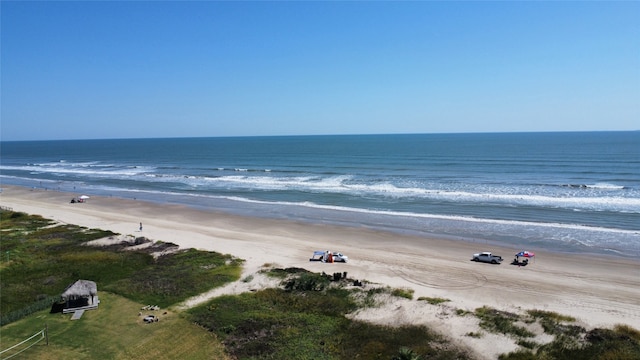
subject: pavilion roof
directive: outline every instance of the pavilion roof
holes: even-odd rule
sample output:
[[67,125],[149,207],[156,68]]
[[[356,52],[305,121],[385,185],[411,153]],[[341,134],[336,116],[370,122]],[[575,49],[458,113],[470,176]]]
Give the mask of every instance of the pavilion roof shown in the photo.
[[97,295],[97,286],[95,282],[87,280],[77,280],[77,281],[68,286],[62,294],[63,298],[77,297],[86,296]]

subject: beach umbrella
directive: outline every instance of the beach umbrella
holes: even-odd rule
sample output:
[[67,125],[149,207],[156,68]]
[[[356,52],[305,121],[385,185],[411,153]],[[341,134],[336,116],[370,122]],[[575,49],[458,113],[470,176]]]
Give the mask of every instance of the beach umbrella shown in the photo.
[[533,258],[536,255],[532,252],[528,251],[522,251],[516,254],[517,257]]
[[86,195],[82,195],[78,198],[81,199],[85,200],[90,198],[90,197]]

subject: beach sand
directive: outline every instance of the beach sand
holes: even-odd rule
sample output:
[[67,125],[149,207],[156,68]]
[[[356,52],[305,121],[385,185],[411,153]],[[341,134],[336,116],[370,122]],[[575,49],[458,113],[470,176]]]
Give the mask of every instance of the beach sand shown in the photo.
[[[590,328],[626,324],[640,329],[640,260],[608,256],[552,253],[530,248],[537,256],[525,267],[509,265],[518,249],[458,240],[427,238],[389,233],[365,228],[352,228],[278,220],[244,217],[195,209],[179,205],[150,203],[138,200],[93,196],[85,203],[69,204],[74,194],[10,186],[4,186],[0,195],[0,205],[31,214],[35,214],[65,223],[114,231],[123,235],[143,236],[149,239],[175,243],[182,248],[194,248],[230,254],[246,260],[243,277],[253,274],[267,264],[283,267],[300,267],[316,272],[348,272],[348,277],[396,288],[414,289],[414,300],[393,299],[380,308],[361,311],[354,317],[385,324],[425,324],[449,336],[460,345],[468,347],[479,358],[492,358],[517,348],[513,341],[498,335],[486,334],[481,339],[464,335],[477,329],[477,318],[456,316],[455,309],[473,310],[484,305],[502,310],[519,313],[532,309],[551,311],[575,317],[580,325]],[[350,262],[329,264],[309,261],[313,251],[327,249],[349,255]],[[501,266],[471,262],[472,253],[481,251],[491,251],[504,257],[505,261]],[[208,296],[240,291],[257,283],[243,285],[239,282],[213,292]],[[436,307],[415,299],[422,296],[446,298],[452,300]],[[207,295],[191,300],[190,305],[206,300]],[[138,230],[142,221],[143,231]]]

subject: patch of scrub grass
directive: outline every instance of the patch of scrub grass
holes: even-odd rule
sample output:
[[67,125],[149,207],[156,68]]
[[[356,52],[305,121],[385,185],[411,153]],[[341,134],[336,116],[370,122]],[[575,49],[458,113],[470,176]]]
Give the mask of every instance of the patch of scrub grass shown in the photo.
[[[455,349],[442,338],[425,327],[421,326],[389,327],[349,319],[345,316],[360,307],[356,302],[354,294],[366,293],[359,289],[347,289],[339,286],[341,282],[336,282],[320,290],[315,286],[294,286],[289,289],[269,289],[232,296],[222,296],[188,311],[194,321],[213,332],[222,339],[232,357],[244,359],[390,359],[398,355],[403,347],[411,349],[422,358],[446,359],[466,359],[468,355]],[[326,278],[321,274],[312,274],[301,273],[290,277],[315,279]],[[292,282],[296,284],[308,282],[299,279]]]
[[480,320],[480,327],[488,331],[508,335],[513,335],[520,338],[534,337],[536,335],[523,327],[515,325],[514,323],[519,320],[519,315],[497,310],[486,306],[476,309],[475,314]]
[[302,272],[295,276],[291,277],[283,281],[283,283],[285,290],[296,291],[321,291],[327,288],[331,281],[329,277],[324,275],[310,272]]
[[391,290],[391,295],[404,298],[411,300],[413,299],[414,290],[413,289],[405,288],[395,288]]
[[579,326],[562,324],[562,322],[574,322],[574,318],[553,312],[537,310],[531,310],[526,313],[535,320],[540,322],[546,333],[553,335],[555,340],[543,345],[521,339],[517,343],[521,346],[527,348],[499,356],[500,360],[540,359],[570,360],[575,359],[595,360],[606,359],[640,359],[640,331],[630,326],[620,324],[611,329],[598,328],[588,331]]
[[555,335],[567,335],[575,337],[585,332],[585,328],[575,325],[562,324],[565,322],[574,322],[575,318],[554,312],[539,310],[530,310],[526,312],[535,320],[539,321],[545,332],[545,333]]
[[260,271],[268,276],[279,279],[285,279],[290,276],[296,274],[304,273],[308,273],[309,271],[305,269],[293,267],[284,269],[280,268],[272,268],[268,267]]
[[378,294],[387,294],[390,292],[390,288],[386,287],[373,287],[375,288],[370,288],[364,291],[359,292],[355,291],[352,294],[353,299],[357,302],[358,306],[362,308],[372,308],[378,306]]
[[537,359],[570,360],[576,359],[587,360],[616,359],[640,359],[640,340],[639,331],[627,325],[620,325],[610,329],[597,328],[577,336],[571,336],[562,334],[555,337],[554,341],[540,346],[535,352],[531,350],[520,350],[506,354],[501,355],[499,359],[504,360]]
[[[499,360],[537,360],[541,359],[536,353],[528,349],[520,349],[513,352],[507,354],[503,354],[498,357]],[[553,358],[549,358],[548,360],[553,360]]]
[[[223,346],[214,334],[205,331],[200,327],[177,314],[170,312],[164,315],[164,310],[148,312],[159,317],[160,321],[156,323],[146,324],[142,321],[142,316],[138,316],[142,304],[108,292],[98,291],[101,302],[98,309],[86,311],[79,320],[71,321],[71,314],[50,314],[48,310],[41,311],[21,320],[2,327],[2,348],[5,349],[26,339],[47,325],[49,345],[43,340],[13,359],[51,360],[58,359],[143,359],[229,359]],[[4,353],[2,358],[9,357],[12,353]],[[25,349],[19,346],[16,351]]]
[[481,332],[469,332],[464,335],[466,336],[476,338],[481,338],[485,335]]
[[636,341],[640,342],[640,330],[634,328],[628,325],[624,324],[618,324],[614,326],[614,332],[618,334],[623,337],[627,337]]
[[435,297],[420,297],[416,300],[421,301],[425,301],[432,305],[436,305],[450,301],[450,299]]
[[522,347],[529,349],[535,349],[539,344],[535,342],[521,339],[517,341],[517,344]]
[[182,251],[162,256],[152,263],[127,277],[106,286],[105,289],[123,295],[140,302],[148,304],[156,304],[162,307],[167,307],[211,289],[239,279],[241,273],[243,261],[234,257],[213,252],[208,252],[192,249]]
[[574,322],[577,320],[570,316],[563,315],[556,312],[535,309],[533,310],[528,310],[527,313],[532,317],[538,319],[545,319],[557,322]]

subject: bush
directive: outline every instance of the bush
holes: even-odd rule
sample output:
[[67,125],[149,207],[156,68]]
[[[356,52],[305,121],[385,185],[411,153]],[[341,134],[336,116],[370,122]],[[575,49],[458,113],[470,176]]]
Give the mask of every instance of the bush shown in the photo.
[[519,319],[517,315],[510,313],[486,307],[476,309],[475,315],[480,319],[480,327],[492,332],[506,334],[510,334],[519,337],[535,337],[533,333],[522,327],[515,325],[514,322]]
[[[440,337],[423,326],[409,326],[397,327],[383,326],[348,319],[345,315],[353,312],[356,308],[353,294],[364,294],[360,289],[347,289],[337,286],[326,286],[331,283],[326,274],[303,273],[288,279],[289,289],[267,289],[251,293],[245,293],[234,296],[223,296],[213,299],[207,304],[199,306],[188,311],[196,323],[214,332],[223,342],[232,357],[243,359],[390,359],[401,354],[400,349],[405,348],[413,350],[411,359],[467,359],[466,355],[453,348]],[[389,288],[372,291],[372,294],[391,292]],[[318,284],[324,284],[326,288],[317,292]]]
[[30,315],[34,313],[51,307],[52,305],[60,300],[60,296],[41,296],[41,299],[26,306],[18,310],[13,311],[6,314],[2,314],[0,318],[0,327],[10,323],[21,319]]
[[391,291],[391,295],[404,298],[411,300],[413,299],[414,290],[412,289],[406,289],[396,288]]
[[437,305],[445,302],[449,302],[451,300],[444,298],[424,297],[420,297],[416,300],[421,301],[425,301],[432,305]]
[[293,277],[289,279],[284,282],[284,286],[285,290],[292,291],[322,291],[329,285],[330,281],[327,277],[320,274],[314,273],[303,273],[297,276]]

